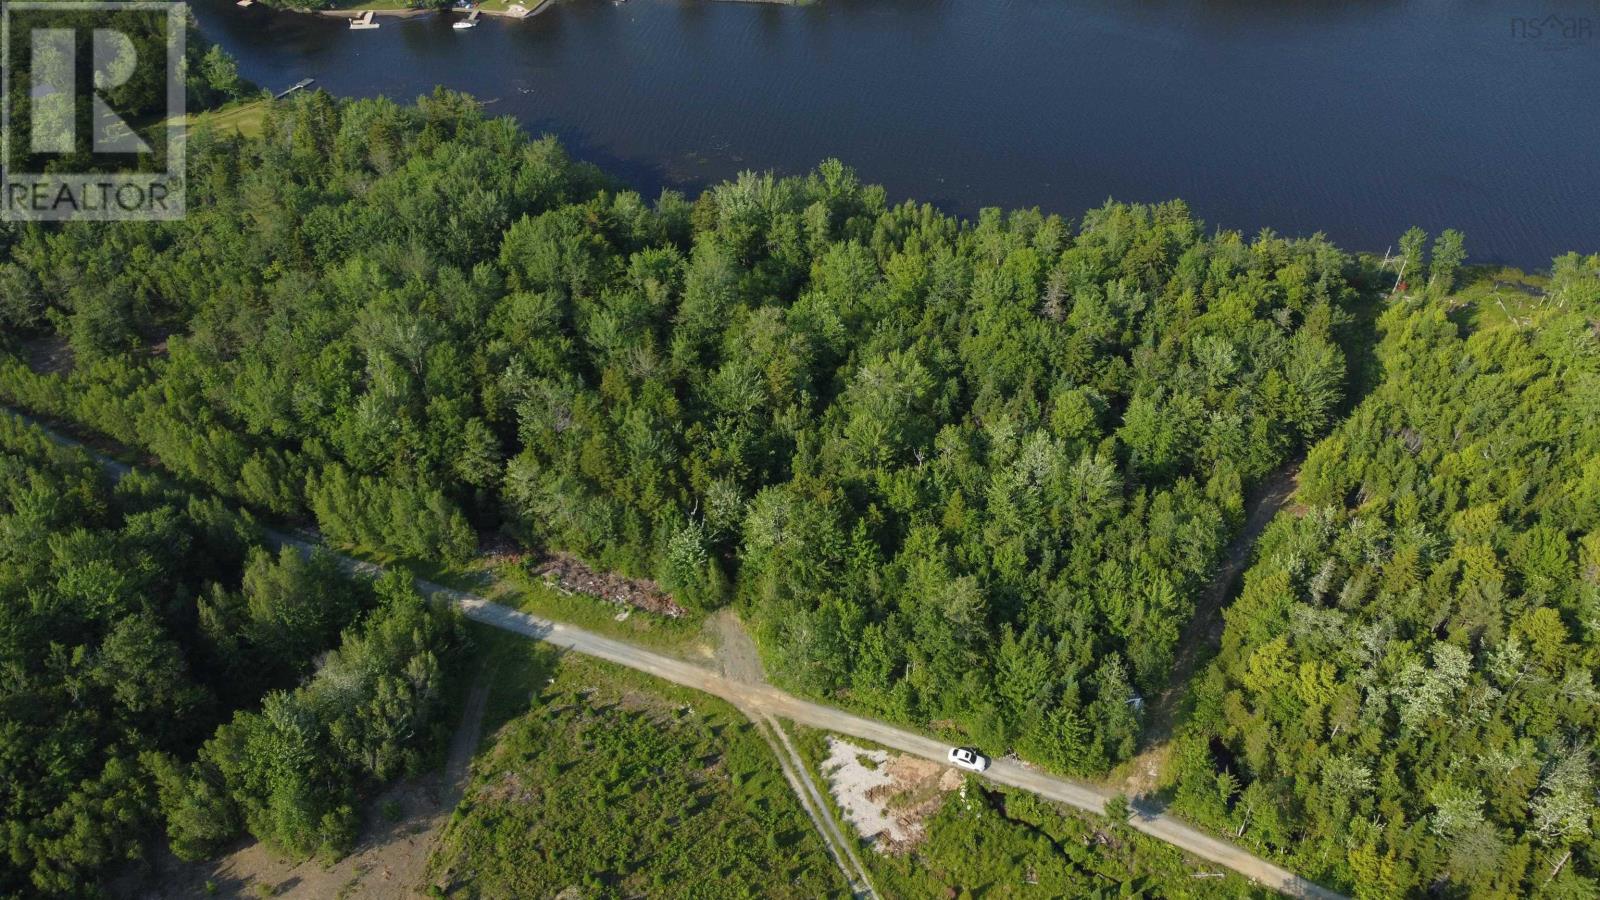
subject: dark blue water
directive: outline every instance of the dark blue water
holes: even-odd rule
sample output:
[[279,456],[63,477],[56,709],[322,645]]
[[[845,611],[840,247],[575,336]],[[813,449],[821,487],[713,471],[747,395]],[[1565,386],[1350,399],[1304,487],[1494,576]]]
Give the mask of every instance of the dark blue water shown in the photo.
[[276,89],[309,75],[335,94],[411,99],[438,84],[469,91],[530,128],[559,134],[579,156],[599,162],[650,195],[664,186],[692,188],[754,168],[799,173],[835,155],[899,199],[910,197],[968,215],[985,206],[1037,206],[1072,217],[1108,199],[1151,201],[1180,197],[1212,226],[1296,234],[1323,231],[1347,248],[1383,251],[1408,226],[1462,229],[1473,259],[1541,268],[1560,251],[1600,251],[1600,3],[1314,2],[1307,0],[1122,0],[825,0],[807,8],[682,0],[568,0],[529,21],[488,20],[472,30],[452,31],[449,17],[385,21],[377,31],[349,31],[342,22],[233,6],[231,0],[202,0],[194,5],[204,33],[238,56],[244,76]]

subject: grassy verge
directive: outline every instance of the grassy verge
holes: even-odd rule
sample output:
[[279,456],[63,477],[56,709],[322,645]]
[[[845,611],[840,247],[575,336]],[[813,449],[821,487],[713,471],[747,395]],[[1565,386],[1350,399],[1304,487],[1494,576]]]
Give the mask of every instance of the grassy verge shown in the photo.
[[828,897],[844,895],[844,884],[758,733],[734,708],[718,700],[618,667],[569,654],[550,667],[555,652],[532,642],[499,635],[483,636],[497,669],[485,724],[495,735],[475,764],[473,782],[441,836],[430,863],[428,880],[437,895],[457,897],[552,896],[574,887],[582,896],[719,897]]
[[469,622],[468,631],[472,640],[472,655],[482,661],[475,666],[468,664],[460,681],[469,682],[476,678],[479,665],[490,680],[481,733],[482,746],[489,745],[497,731],[508,722],[525,713],[535,705],[548,680],[560,666],[561,652],[555,648],[487,625]]
[[220,134],[236,133],[247,138],[255,138],[261,135],[263,122],[272,102],[266,98],[232,103],[218,109],[204,112],[189,117],[186,124],[189,128],[208,127]]
[[[963,790],[949,793],[936,813],[925,820],[925,838],[911,851],[899,854],[882,854],[860,839],[827,790],[821,767],[827,755],[828,732],[785,722],[808,769],[823,790],[825,804],[847,838],[859,841],[859,854],[881,895],[892,900],[932,897],[1157,896],[1171,898],[1247,898],[1275,896],[1238,875],[1192,859],[1172,847],[1102,818],[1083,814],[1028,794],[969,777]],[[850,742],[867,750],[884,749],[851,737]]]
[[1544,294],[1549,281],[1548,277],[1526,274],[1517,268],[1468,267],[1461,278],[1465,285],[1450,298],[1451,319],[1470,332],[1507,325],[1529,323],[1553,302]]
[[508,604],[529,613],[559,620],[603,634],[678,655],[691,655],[698,646],[712,639],[706,634],[704,617],[693,613],[674,619],[635,609],[619,620],[620,608],[592,596],[564,593],[545,584],[519,566],[500,566],[495,571],[496,601]]
[[329,9],[340,11],[362,11],[366,10],[389,11],[417,8],[417,4],[412,0],[350,0],[350,2],[336,2]]
[[483,556],[463,566],[451,566],[435,561],[417,560],[341,546],[335,549],[346,555],[387,567],[400,567],[415,577],[479,596],[496,603],[685,659],[704,659],[716,640],[704,615],[691,612],[677,620],[637,609],[624,609],[591,595],[561,592],[532,576],[522,564],[497,562]]

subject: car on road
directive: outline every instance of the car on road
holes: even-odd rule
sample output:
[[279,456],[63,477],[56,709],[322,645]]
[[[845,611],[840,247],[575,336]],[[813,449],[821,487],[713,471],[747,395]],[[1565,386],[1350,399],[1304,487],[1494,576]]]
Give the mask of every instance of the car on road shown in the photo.
[[960,747],[955,747],[948,750],[947,759],[952,765],[976,772],[984,772],[988,767],[991,761],[975,749]]

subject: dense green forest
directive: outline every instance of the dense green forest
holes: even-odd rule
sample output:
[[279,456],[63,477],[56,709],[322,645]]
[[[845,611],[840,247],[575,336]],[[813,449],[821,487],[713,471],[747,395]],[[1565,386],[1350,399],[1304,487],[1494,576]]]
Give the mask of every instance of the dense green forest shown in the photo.
[[1194,688],[1194,720],[1174,751],[1175,804],[1188,815],[1288,857],[1301,873],[1373,898],[1412,895],[1593,897],[1600,888],[1600,844],[1594,755],[1600,700],[1593,676],[1600,665],[1600,256],[1556,259],[1547,289],[1539,297],[1497,286],[1454,298],[1436,289],[1394,301],[1380,319],[1380,386],[1304,462],[1295,510],[1281,514],[1265,535],[1242,594],[1228,611],[1223,653]]
[[278,517],[312,519],[332,541],[391,554],[459,561],[474,553],[477,534],[503,528],[531,547],[572,550],[598,565],[656,579],[692,609],[738,602],[757,626],[769,669],[784,685],[898,720],[961,730],[988,748],[1014,748],[1064,771],[1094,772],[1131,753],[1139,728],[1139,697],[1165,685],[1179,631],[1241,513],[1244,491],[1328,429],[1346,378],[1341,341],[1357,300],[1350,259],[1323,240],[1209,231],[1180,204],[1103,206],[1074,223],[1028,210],[960,220],[912,203],[894,205],[834,161],[799,179],[748,175],[689,200],[669,191],[650,204],[504,119],[485,119],[471,99],[441,91],[409,107],[312,95],[273,108],[260,139],[192,135],[190,215],[185,222],[17,229],[3,239],[4,318],[13,353],[0,364],[0,396],[148,451],[172,471]]
[[113,484],[86,455],[61,449],[7,414],[0,419],[0,897],[93,893],[101,878],[146,858],[164,828],[180,856],[204,855],[247,831],[291,853],[339,852],[354,838],[353,791],[367,779],[384,779],[416,766],[431,749],[444,664],[455,643],[455,622],[425,605],[404,582],[352,582],[329,558],[268,553],[255,527],[214,500],[198,500],[136,471]]

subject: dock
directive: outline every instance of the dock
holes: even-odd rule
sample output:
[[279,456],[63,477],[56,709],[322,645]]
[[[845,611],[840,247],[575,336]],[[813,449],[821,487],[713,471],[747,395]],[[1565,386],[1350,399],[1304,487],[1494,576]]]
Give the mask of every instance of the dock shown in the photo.
[[351,20],[349,27],[355,30],[375,29],[380,27],[378,23],[374,21],[376,13],[372,10],[367,10],[359,17]]
[[300,90],[304,89],[314,83],[316,79],[307,77],[301,80],[285,90],[274,95],[274,99],[282,99]]

